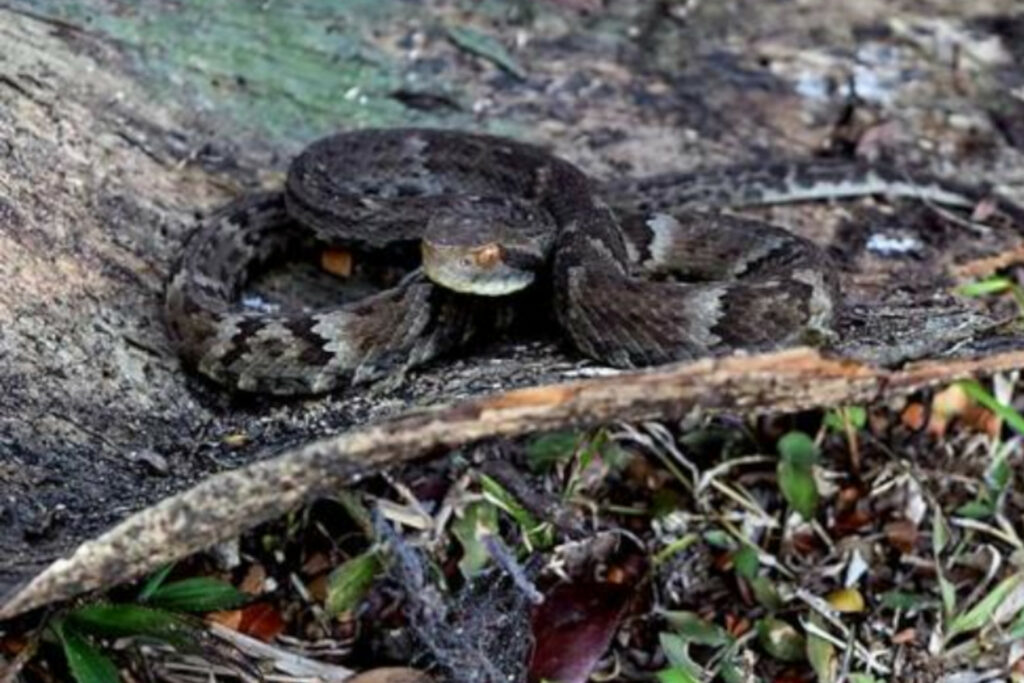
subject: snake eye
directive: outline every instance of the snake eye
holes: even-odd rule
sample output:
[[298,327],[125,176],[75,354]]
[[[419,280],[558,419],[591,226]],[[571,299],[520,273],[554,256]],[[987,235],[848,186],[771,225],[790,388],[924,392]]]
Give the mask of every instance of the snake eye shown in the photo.
[[496,244],[489,244],[476,251],[473,256],[476,265],[481,268],[492,268],[500,262],[502,257],[502,249],[500,245]]

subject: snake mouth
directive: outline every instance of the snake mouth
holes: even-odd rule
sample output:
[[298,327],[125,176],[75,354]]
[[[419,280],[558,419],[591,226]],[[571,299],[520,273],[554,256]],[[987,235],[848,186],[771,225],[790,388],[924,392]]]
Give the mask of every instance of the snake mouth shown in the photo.
[[455,292],[485,296],[505,296],[521,291],[534,282],[535,274],[531,271],[514,267],[508,263],[504,250],[497,242],[471,246],[461,245],[439,245],[424,239],[421,243],[422,270],[431,281]]

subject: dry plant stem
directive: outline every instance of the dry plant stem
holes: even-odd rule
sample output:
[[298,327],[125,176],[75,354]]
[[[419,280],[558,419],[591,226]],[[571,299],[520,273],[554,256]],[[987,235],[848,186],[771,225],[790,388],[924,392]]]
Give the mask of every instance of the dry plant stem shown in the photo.
[[975,360],[919,362],[893,372],[852,362],[827,359],[807,348],[775,353],[707,360],[585,381],[516,390],[455,404],[427,408],[306,445],[238,470],[224,472],[136,514],[93,541],[82,544],[70,558],[53,563],[20,590],[6,597],[0,611],[1,620],[39,606],[122,582],[242,532],[313,499],[332,494],[381,469],[488,438],[507,437],[571,426],[582,427],[622,420],[678,419],[698,406],[702,411],[742,413],[787,412],[875,401],[963,378],[1024,367],[1024,352],[1012,352]]

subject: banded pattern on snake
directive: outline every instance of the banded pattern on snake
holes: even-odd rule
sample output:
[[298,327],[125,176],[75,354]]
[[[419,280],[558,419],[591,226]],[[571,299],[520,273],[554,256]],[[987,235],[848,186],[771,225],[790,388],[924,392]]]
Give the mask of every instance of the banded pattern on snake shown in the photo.
[[[292,162],[284,191],[242,198],[204,220],[188,241],[166,291],[165,316],[170,333],[185,360],[205,376],[234,389],[283,395],[319,393],[370,380],[426,362],[469,341],[488,299],[521,290],[540,278],[550,278],[555,317],[568,338],[581,353],[611,366],[639,367],[745,349],[764,350],[799,343],[828,344],[841,300],[833,268],[821,248],[778,227],[706,209],[871,194],[911,196],[954,206],[973,206],[983,194],[948,183],[908,177],[876,166],[814,162],[730,168],[696,174],[672,174],[610,184],[602,189],[575,166],[535,146],[493,136],[427,129],[373,129],[335,135],[313,143]],[[251,273],[279,253],[308,240],[360,249],[420,248],[423,264],[393,287],[365,299],[324,310],[271,314],[242,307],[236,301]]]

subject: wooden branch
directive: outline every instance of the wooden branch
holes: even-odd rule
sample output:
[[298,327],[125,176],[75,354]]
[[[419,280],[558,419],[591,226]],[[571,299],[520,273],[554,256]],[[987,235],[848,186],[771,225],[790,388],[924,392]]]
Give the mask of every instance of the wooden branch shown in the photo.
[[329,495],[381,469],[492,437],[509,437],[570,426],[583,427],[619,420],[677,419],[693,410],[742,413],[787,412],[867,402],[904,395],[929,386],[945,384],[958,379],[1024,367],[1024,352],[1012,352],[976,360],[918,362],[898,371],[887,371],[856,363],[824,358],[813,350],[799,349],[784,352],[697,362],[585,381],[510,391],[460,403],[424,409],[309,444],[237,470],[218,474],[190,489],[135,514],[95,540],[84,543],[68,559],[56,561],[22,588],[8,596],[0,609],[1,620],[43,605],[128,580],[241,532],[318,497]]

